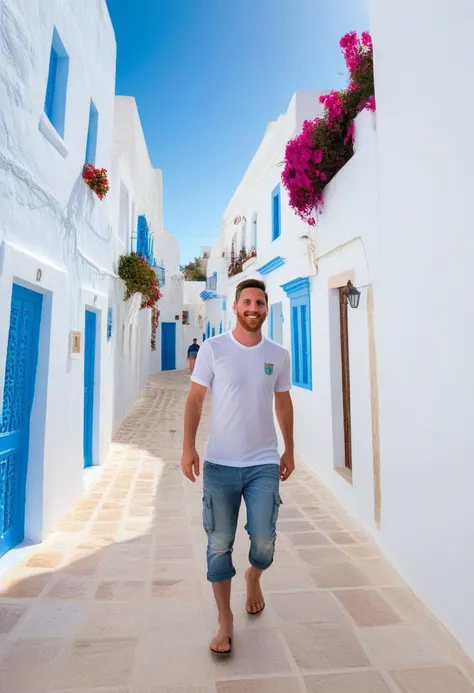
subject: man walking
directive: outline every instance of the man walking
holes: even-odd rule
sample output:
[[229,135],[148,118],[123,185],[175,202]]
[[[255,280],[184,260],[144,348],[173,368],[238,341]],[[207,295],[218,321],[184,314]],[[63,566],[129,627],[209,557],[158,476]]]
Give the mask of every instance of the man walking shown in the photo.
[[[200,460],[194,444],[207,388],[212,394],[210,432],[203,472],[203,524],[208,537],[207,559],[209,580],[212,584],[218,612],[219,630],[210,644],[211,651],[218,655],[229,655],[232,649],[233,619],[230,603],[231,581],[235,574],[232,557],[241,499],[245,500],[247,511],[246,528],[250,538],[249,567],[246,573],[247,590],[246,611],[254,617],[264,611],[265,603],[260,583],[261,575],[273,562],[276,533],[276,523],[280,504],[279,481],[288,479],[295,467],[293,445],[293,409],[289,391],[291,387],[289,354],[283,347],[263,337],[262,326],[268,313],[268,299],[264,282],[246,279],[237,286],[233,309],[238,319],[235,330],[205,341],[199,352],[186,405],[182,462],[182,471],[190,481],[195,482],[200,473]],[[279,458],[273,412],[273,403],[284,440],[284,454]]]
[[189,347],[187,353],[190,372],[193,373],[196,360],[200,348],[195,337],[192,344]]

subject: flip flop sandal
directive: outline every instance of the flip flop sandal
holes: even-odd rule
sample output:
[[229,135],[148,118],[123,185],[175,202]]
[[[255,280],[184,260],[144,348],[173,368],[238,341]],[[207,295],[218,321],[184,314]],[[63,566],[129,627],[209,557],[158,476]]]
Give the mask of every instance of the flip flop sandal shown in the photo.
[[265,608],[265,603],[262,608],[258,611],[257,612],[253,612],[249,611],[246,609],[247,614],[251,616],[257,616],[261,614],[263,612]]
[[212,648],[209,648],[211,652],[215,655],[222,657],[228,656],[231,654],[232,650],[232,638],[227,636],[227,637],[229,641],[229,645],[230,649],[226,651],[219,651]]

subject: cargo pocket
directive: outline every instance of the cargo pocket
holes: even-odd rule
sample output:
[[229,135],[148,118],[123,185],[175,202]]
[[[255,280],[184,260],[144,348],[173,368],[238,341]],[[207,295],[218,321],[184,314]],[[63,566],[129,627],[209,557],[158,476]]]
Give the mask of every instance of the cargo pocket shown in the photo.
[[274,505],[272,522],[273,528],[274,529],[276,528],[276,524],[278,519],[280,507],[283,503],[283,502],[279,493],[280,492],[275,492],[274,497]]
[[212,497],[208,494],[204,494],[203,499],[203,525],[205,532],[209,534],[213,532],[214,528],[214,517],[212,501]]

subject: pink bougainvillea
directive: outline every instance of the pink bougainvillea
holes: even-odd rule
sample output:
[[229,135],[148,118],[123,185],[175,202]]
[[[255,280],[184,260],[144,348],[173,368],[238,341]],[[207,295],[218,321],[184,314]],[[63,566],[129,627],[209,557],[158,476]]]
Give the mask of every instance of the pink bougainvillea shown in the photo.
[[290,205],[300,217],[310,225],[315,225],[315,213],[321,211],[324,189],[329,182],[353,155],[354,119],[360,111],[367,109],[375,112],[372,39],[368,32],[362,32],[360,39],[355,31],[345,35],[340,42],[350,76],[349,84],[346,90],[334,91],[320,97],[320,101],[324,108],[323,116],[304,122],[301,133],[287,144],[282,175],[282,181],[288,192]]

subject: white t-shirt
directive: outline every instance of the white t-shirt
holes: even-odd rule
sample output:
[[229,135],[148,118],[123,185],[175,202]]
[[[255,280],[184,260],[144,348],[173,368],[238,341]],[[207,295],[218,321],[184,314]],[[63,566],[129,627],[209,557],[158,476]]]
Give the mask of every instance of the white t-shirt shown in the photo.
[[227,466],[244,467],[280,462],[274,419],[273,401],[275,392],[285,392],[291,390],[290,359],[288,351],[278,344],[263,337],[260,343],[252,347],[244,346],[237,341],[230,331],[222,335],[206,340],[199,350],[191,381],[208,388],[212,394],[210,433],[205,459],[210,462]]

